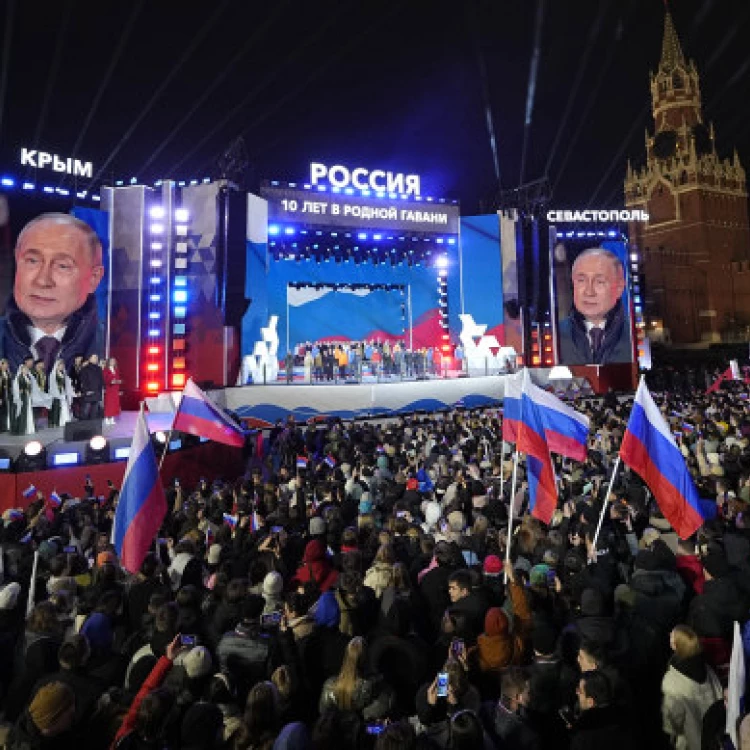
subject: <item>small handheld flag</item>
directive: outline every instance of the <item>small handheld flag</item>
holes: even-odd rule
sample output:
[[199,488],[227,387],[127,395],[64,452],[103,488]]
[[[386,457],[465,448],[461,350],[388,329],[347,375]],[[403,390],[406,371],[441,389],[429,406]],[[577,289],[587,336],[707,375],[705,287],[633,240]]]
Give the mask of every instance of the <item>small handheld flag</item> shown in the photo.
[[56,491],[53,491],[50,495],[48,500],[49,504],[57,507],[61,507],[62,501],[60,497]]
[[23,491],[22,496],[27,499],[29,499],[34,496],[37,492],[37,488],[32,484]]
[[308,463],[308,459],[304,456],[298,456],[296,460],[296,465],[298,469],[302,469],[307,468]]
[[190,378],[184,388],[178,410],[174,417],[172,429],[207,438],[213,441],[236,447],[243,447],[245,442],[245,435],[242,429],[195,384]]
[[232,528],[236,527],[238,521],[238,517],[234,515],[223,513],[223,522]]
[[336,468],[336,461],[333,455],[332,454],[328,454],[324,459],[324,463],[332,469]]
[[251,517],[250,522],[250,529],[253,533],[259,531],[260,527],[260,520],[258,515],[256,511],[254,510]]

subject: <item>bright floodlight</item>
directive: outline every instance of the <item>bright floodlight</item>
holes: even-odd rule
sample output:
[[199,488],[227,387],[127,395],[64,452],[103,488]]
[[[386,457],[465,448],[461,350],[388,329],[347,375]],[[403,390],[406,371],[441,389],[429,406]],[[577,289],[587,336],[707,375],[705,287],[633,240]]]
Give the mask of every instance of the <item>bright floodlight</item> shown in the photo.
[[569,368],[565,366],[559,365],[554,367],[550,371],[549,376],[549,380],[558,380],[562,381],[567,380],[573,380],[573,375]]
[[93,451],[99,451],[105,448],[107,444],[107,440],[102,436],[95,436],[91,438],[89,445]]
[[33,457],[38,456],[42,451],[44,447],[42,443],[36,440],[28,442],[24,447],[24,452],[26,456]]
[[162,431],[157,431],[154,435],[156,441],[162,444],[165,444],[167,439],[167,435]]
[[439,268],[447,268],[448,264],[448,260],[446,256],[439,256],[436,261],[436,266]]
[[189,213],[187,209],[183,208],[179,208],[174,211],[175,222],[186,223],[189,221]]
[[165,215],[165,209],[161,206],[152,206],[149,213],[152,219],[163,219]]

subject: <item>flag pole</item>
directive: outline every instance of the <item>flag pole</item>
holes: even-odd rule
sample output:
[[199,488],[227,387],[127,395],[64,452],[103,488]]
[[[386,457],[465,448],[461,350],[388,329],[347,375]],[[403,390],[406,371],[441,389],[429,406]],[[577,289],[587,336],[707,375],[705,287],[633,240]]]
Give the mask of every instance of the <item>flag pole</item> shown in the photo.
[[620,455],[618,454],[613,470],[603,504],[592,545],[595,552],[603,521],[612,491],[615,480],[620,467],[621,459]]
[[[160,474],[162,467],[163,463],[168,452],[169,446],[173,432],[174,416],[173,417],[173,421],[168,433],[165,443],[164,448],[161,455],[158,466],[158,471]],[[141,404],[141,412],[143,412],[143,401]]]
[[[518,449],[514,453],[514,459],[509,510],[509,520],[506,545],[506,554],[505,558],[506,562],[510,562],[510,558],[512,535],[513,513],[513,509],[515,497],[517,481],[518,455]],[[507,572],[504,578],[504,582],[507,583]]]
[[31,576],[30,585],[27,602],[26,616],[28,620],[34,608],[37,570],[39,555],[38,549],[34,553]]

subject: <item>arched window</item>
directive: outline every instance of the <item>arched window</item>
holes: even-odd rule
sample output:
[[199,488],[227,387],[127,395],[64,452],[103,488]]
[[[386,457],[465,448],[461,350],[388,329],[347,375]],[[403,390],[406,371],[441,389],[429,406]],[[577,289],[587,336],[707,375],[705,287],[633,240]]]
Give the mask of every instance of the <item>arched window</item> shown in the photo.
[[679,89],[683,88],[683,79],[681,74],[677,71],[675,71],[672,76],[672,84],[674,89]]

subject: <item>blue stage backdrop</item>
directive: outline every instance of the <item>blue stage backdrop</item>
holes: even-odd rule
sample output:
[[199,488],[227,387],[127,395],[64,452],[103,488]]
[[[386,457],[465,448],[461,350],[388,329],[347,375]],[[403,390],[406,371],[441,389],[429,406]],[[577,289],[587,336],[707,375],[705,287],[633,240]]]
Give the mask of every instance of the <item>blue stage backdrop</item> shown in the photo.
[[[414,348],[430,347],[442,342],[438,308],[438,268],[430,262],[422,265],[357,263],[352,259],[335,262],[333,258],[321,262],[310,258],[273,260],[269,253],[267,228],[268,216],[264,200],[249,195],[246,253],[247,264],[246,297],[251,300],[242,325],[242,355],[250,354],[270,315],[278,315],[279,359],[285,357],[288,325],[290,346],[307,341],[399,338],[409,342],[409,286],[411,291],[411,311]],[[460,245],[446,245],[444,253],[447,258],[448,304],[451,344],[457,344],[461,326],[458,316],[463,310],[503,343],[503,304],[499,222],[497,214],[462,218]],[[349,289],[330,290],[331,285],[350,285]],[[395,289],[368,289],[374,285],[389,285]]]

